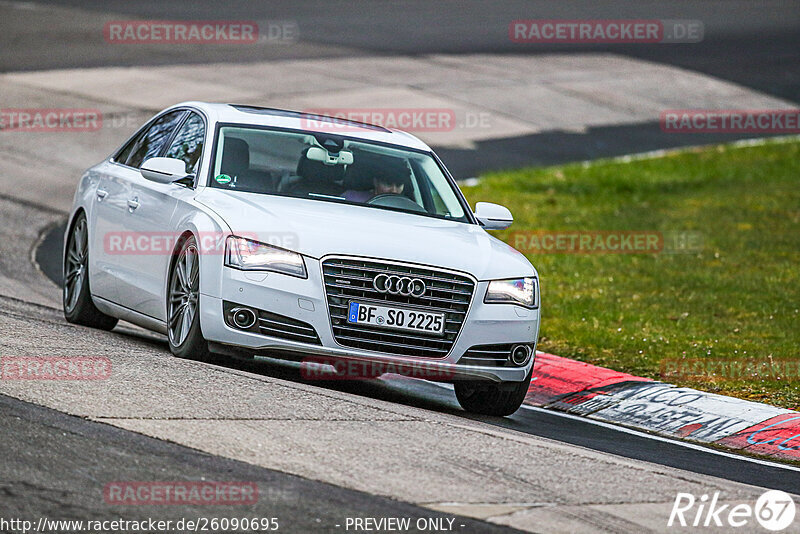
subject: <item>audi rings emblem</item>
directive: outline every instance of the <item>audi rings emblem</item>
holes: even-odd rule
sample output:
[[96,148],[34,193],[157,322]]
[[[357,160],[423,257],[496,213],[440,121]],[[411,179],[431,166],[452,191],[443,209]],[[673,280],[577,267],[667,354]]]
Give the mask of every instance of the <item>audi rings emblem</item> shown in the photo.
[[388,275],[383,273],[376,276],[373,281],[373,287],[380,293],[405,296],[422,297],[426,291],[426,284],[420,279],[394,275]]

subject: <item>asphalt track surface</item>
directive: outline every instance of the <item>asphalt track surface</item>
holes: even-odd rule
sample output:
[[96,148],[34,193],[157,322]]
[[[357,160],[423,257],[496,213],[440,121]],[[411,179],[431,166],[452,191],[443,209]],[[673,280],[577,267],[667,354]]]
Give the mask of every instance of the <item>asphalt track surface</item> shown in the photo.
[[[281,532],[341,532],[347,517],[377,517],[442,518],[446,516],[420,507],[222,458],[99,423],[92,422],[0,395],[0,411],[3,417],[3,432],[15,439],[0,439],[0,491],[2,517],[100,520],[124,519],[140,521],[155,517],[159,520],[195,519],[209,516],[208,506],[175,505],[163,507],[155,513],[147,506],[114,506],[106,503],[98,480],[105,481],[129,479],[170,481],[199,480],[255,482],[258,486],[258,501],[240,513],[234,505],[226,517],[278,518]],[[453,518],[459,532],[517,532],[516,530],[465,518]]]
[[[40,28],[13,28],[18,38],[5,44],[0,71],[116,65],[148,65],[182,63],[204,63],[224,59],[238,62],[264,60],[267,53],[271,58],[326,57],[363,54],[490,53],[529,53],[607,51],[673,65],[705,73],[790,100],[800,100],[800,1],[749,2],[740,0],[722,2],[693,0],[684,2],[606,0],[602,1],[582,0],[566,3],[519,0],[487,3],[479,0],[466,0],[374,2],[370,0],[302,2],[227,0],[221,10],[219,2],[211,0],[186,0],[167,2],[156,0],[44,0],[39,3],[76,8],[105,16],[105,20],[119,20],[118,15],[151,19],[293,21],[299,26],[299,46],[276,46],[265,51],[220,46],[200,51],[190,48],[108,47],[98,35],[75,24],[63,32],[42,32]],[[508,23],[518,19],[583,19],[690,19],[703,21],[705,39],[698,44],[631,45],[519,45],[508,39]],[[52,46],[62,44],[67,37],[70,46]]]
[[[676,441],[667,442],[630,434],[589,422],[565,417],[561,414],[523,408],[509,418],[481,418],[465,414],[458,405],[452,390],[423,380],[388,380],[314,382],[315,384],[348,393],[484,421],[502,427],[599,451],[762,487],[792,491],[800,489],[800,470],[788,470],[778,465],[774,466],[754,463],[735,457],[720,456],[710,451],[686,448]],[[36,260],[43,272],[55,282],[61,284],[59,256],[52,252],[60,250],[63,226],[59,225],[47,233],[36,253]],[[249,363],[230,360],[226,365],[256,373],[262,373],[295,381],[304,381],[295,366],[274,361]]]
[[[10,451],[25,451],[4,456],[6,472],[0,474],[10,487],[3,504],[17,515],[69,518],[103,518],[121,510],[107,506],[98,498],[98,481],[119,480],[191,480],[203,475],[208,480],[257,480],[260,488],[290,488],[289,496],[283,491],[265,493],[262,504],[281,517],[289,518],[287,531],[306,532],[301,502],[314,502],[312,515],[320,520],[319,530],[341,522],[341,517],[411,515],[432,516],[422,509],[391,507],[398,503],[362,492],[328,490],[328,485],[261,468],[250,471],[239,463],[201,453],[185,447],[167,444],[100,423],[90,422],[6,397],[0,397],[0,412],[12,422],[0,445]],[[800,470],[754,462],[740,457],[723,455],[705,448],[688,448],[675,441],[654,439],[550,412],[524,407],[507,419],[470,416],[460,409],[451,390],[441,385],[417,380],[383,378],[366,381],[304,381],[296,366],[269,360],[250,361],[228,360],[221,364],[232,370],[335,392],[370,403],[383,403],[420,410],[449,421],[490,425],[500,430],[521,433],[636,461],[678,469],[688,481],[697,476],[707,476],[763,488],[778,489],[794,493],[800,488]],[[145,336],[124,327],[108,335],[119,349],[136,355],[144,344],[161,360],[173,360],[161,336]],[[45,250],[58,249],[59,224],[39,246],[36,258],[40,264]],[[150,515],[165,519],[202,514],[203,510],[179,509],[166,512],[147,510]],[[44,324],[30,323],[34,331],[60,319],[59,311],[49,308],[39,311]],[[48,495],[53,490],[53,479],[62,490],[58,507]],[[123,508],[121,517],[146,517],[145,512]],[[482,527],[465,522],[463,532],[484,531]],[[164,451],[153,466],[151,446]],[[144,361],[136,365],[146,374],[149,364]],[[338,508],[341,501],[349,499],[351,508]],[[59,435],[69,437],[69,443],[58,444]],[[30,466],[41,462],[43,466],[31,474]],[[191,362],[200,373],[204,364]],[[53,330],[52,338],[56,341],[62,336]],[[207,471],[198,470],[200,464],[210,466]],[[21,315],[12,305],[11,316]],[[20,208],[34,212],[35,205]],[[83,473],[77,478],[69,473]],[[302,522],[293,521],[300,514]],[[259,515],[258,509],[247,512]]]
[[[223,62],[241,63],[281,59],[349,57],[371,55],[417,55],[443,53],[544,54],[556,52],[610,52],[699,72],[793,102],[800,102],[800,1],[749,2],[745,1],[629,2],[621,0],[559,3],[521,0],[487,3],[476,0],[429,2],[422,1],[376,2],[370,0],[293,2],[236,0],[225,2],[224,9],[215,1],[44,0],[34,3],[4,2],[22,7],[11,12],[7,30],[0,34],[0,72],[80,67],[188,64]],[[581,132],[555,131],[483,141],[468,150],[433,145],[455,176],[465,179],[487,170],[588,160],[667,148],[724,142],[743,138],[732,134],[670,134],[662,132],[657,121],[593,128]],[[518,19],[599,19],[697,19],[704,25],[704,40],[694,44],[517,44],[508,39],[509,22]],[[105,22],[130,19],[193,20],[252,20],[262,24],[288,21],[298,26],[298,40],[262,47],[211,45],[158,45],[108,46],[99,30]],[[25,5],[40,6],[30,10]]]
[[512,416],[504,418],[482,418],[465,414],[459,407],[451,389],[427,382],[415,380],[401,380],[387,381],[380,380],[342,386],[334,382],[328,386],[352,393],[438,411],[445,411],[461,417],[487,421],[494,425],[607,453],[752,485],[795,492],[800,485],[800,471],[787,470],[782,467],[750,463],[737,458],[724,457],[712,453],[684,447],[677,441],[667,442],[625,433],[620,430],[596,425],[584,420],[564,417],[558,413],[524,407]]

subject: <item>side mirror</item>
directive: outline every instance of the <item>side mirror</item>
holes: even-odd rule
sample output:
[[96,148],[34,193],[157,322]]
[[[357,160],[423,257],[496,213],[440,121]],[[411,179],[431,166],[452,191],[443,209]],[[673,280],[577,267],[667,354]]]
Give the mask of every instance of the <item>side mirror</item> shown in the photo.
[[502,230],[508,228],[513,222],[513,217],[511,213],[506,207],[496,204],[484,202],[477,202],[475,209],[475,216],[483,225],[485,230]]
[[187,177],[186,166],[185,162],[182,160],[164,157],[154,157],[145,161],[140,168],[140,172],[143,177],[149,180],[159,183],[172,183],[183,179]]

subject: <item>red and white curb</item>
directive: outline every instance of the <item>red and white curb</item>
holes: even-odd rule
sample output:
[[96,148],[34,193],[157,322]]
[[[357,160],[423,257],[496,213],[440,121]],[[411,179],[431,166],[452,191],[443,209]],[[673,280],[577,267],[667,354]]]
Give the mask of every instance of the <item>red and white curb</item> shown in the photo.
[[769,457],[790,460],[800,460],[800,413],[768,405],[676,386],[544,353],[538,352],[532,382],[525,400],[526,404],[654,433],[670,437],[717,444]]

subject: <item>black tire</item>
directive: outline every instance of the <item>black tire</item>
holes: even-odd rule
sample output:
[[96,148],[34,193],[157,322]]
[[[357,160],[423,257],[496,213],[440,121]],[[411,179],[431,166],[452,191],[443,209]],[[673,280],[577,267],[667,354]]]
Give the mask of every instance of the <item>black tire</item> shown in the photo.
[[94,304],[91,296],[88,266],[89,250],[87,221],[84,213],[80,213],[76,218],[68,236],[66,250],[63,260],[62,269],[64,283],[62,291],[62,305],[66,320],[71,323],[104,330],[111,330],[118,324],[118,319],[107,315],[98,310]]
[[[200,326],[199,281],[199,256],[196,240],[193,236],[186,239],[181,243],[170,271],[167,295],[167,323],[169,347],[173,355],[179,358],[195,360],[209,363],[216,361],[216,356],[210,352],[208,343],[203,336]],[[194,263],[187,267],[187,255]],[[177,301],[178,293],[182,297]],[[180,325],[175,323],[180,320]],[[190,317],[186,318],[188,312]]]
[[454,382],[454,387],[457,400],[464,410],[475,414],[495,416],[508,416],[517,411],[525,399],[531,381],[533,365],[526,378],[521,382],[513,382],[498,384],[481,381]]

